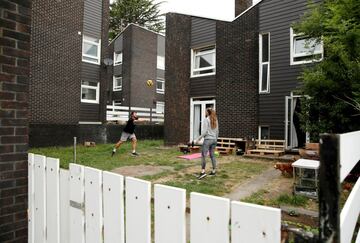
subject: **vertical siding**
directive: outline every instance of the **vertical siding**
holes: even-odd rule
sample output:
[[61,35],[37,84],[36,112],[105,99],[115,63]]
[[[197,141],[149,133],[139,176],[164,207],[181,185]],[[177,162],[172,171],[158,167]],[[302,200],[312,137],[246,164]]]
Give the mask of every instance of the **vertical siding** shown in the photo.
[[193,48],[205,46],[214,44],[216,40],[216,21],[214,20],[203,18],[196,17],[192,17],[191,20],[191,47]]
[[84,3],[84,22],[83,31],[85,35],[87,35],[91,36],[95,38],[101,38],[102,28],[102,0],[85,0]]
[[[298,78],[304,66],[302,65],[290,65],[290,28],[291,24],[299,20],[307,8],[307,0],[264,0],[259,5],[260,14],[259,29],[260,33],[270,32],[270,94],[259,94],[259,121],[260,125],[266,125],[270,126],[271,138],[284,139],[285,119],[285,96],[290,95],[290,92],[296,90],[300,83]],[[318,0],[315,2],[321,2]]]
[[99,65],[89,64],[91,63],[82,62],[82,69],[81,74],[82,80],[87,80],[95,82],[99,82],[100,80],[100,67]]
[[165,37],[161,35],[157,35],[157,55],[161,56],[165,56]]
[[216,79],[215,75],[210,75],[212,76],[206,76],[195,78],[191,78],[190,81],[190,96],[193,97],[199,97],[210,96],[214,97],[216,94]]

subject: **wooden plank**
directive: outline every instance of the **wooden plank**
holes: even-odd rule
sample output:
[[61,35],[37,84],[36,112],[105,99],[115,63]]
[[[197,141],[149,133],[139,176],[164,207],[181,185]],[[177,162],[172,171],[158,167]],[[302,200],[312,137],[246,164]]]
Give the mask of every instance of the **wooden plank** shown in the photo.
[[47,158],[46,161],[46,228],[47,242],[60,243],[60,207],[59,202],[60,197],[59,174],[59,163],[60,165],[59,159],[51,158]]
[[151,243],[151,183],[146,181],[133,178],[129,177],[126,177],[126,194],[125,199],[126,211],[126,243]]
[[159,185],[154,185],[154,195],[155,203],[154,201],[155,217],[155,243],[186,243],[186,190],[167,186]]
[[349,196],[341,212],[340,217],[340,226],[341,232],[340,236],[341,238],[341,242],[351,242],[354,232],[360,211],[360,179],[358,179]]
[[360,141],[360,131],[355,131],[357,132],[352,132],[339,135],[339,140],[340,154],[340,158],[339,158],[341,166],[340,167],[340,182],[342,182],[358,162],[359,162],[360,158],[360,151],[359,147]]
[[63,243],[68,243],[69,241],[69,212],[70,208],[69,193],[70,188],[69,187],[69,171],[64,169],[60,169],[60,242]]
[[281,210],[279,209],[251,204],[240,202],[231,202],[231,238],[233,243],[242,242],[254,242],[258,243],[273,242],[280,242],[281,238]]
[[104,227],[104,243],[111,243],[115,242],[120,243],[125,243],[124,224],[124,180],[123,176],[109,172],[103,171],[103,195]]
[[70,221],[69,228],[70,228],[69,235],[69,243],[85,243],[84,220],[84,167],[76,164],[69,164],[70,177],[69,196],[70,201],[69,220]]
[[34,164],[35,168],[34,173],[34,224],[35,227],[34,232],[34,243],[46,243],[46,175],[45,171],[46,167],[46,157],[39,155],[34,155]]
[[34,217],[34,154],[30,153],[28,155],[28,243],[34,243],[34,222],[35,218]]
[[230,200],[228,199],[212,196],[192,192],[190,198],[191,211],[190,220],[190,242],[193,243],[229,243],[229,230],[230,208]]
[[93,168],[85,167],[84,170],[85,197],[85,227],[86,225],[85,234],[85,243],[98,243],[103,241],[102,236],[102,228],[103,224],[102,219],[103,218],[102,213],[102,171]]

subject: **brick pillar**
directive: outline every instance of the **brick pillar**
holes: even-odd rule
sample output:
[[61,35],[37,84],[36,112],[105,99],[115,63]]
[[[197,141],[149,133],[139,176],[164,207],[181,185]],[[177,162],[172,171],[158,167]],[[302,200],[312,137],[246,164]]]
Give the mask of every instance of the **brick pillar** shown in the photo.
[[29,74],[30,40],[31,4],[31,0],[1,0],[0,3],[0,111],[0,242],[27,242],[27,159],[28,137],[28,96]]
[[251,6],[252,6],[252,2],[254,1],[250,0],[235,0],[235,16],[237,16],[243,12],[244,11]]

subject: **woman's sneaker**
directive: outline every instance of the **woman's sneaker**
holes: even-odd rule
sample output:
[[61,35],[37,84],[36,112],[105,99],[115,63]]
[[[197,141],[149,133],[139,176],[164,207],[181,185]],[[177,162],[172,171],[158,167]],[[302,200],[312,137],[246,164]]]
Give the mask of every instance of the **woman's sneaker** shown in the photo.
[[216,175],[216,171],[212,171],[208,174],[211,176],[215,176]]
[[200,180],[207,176],[208,175],[204,172],[202,172],[202,174],[201,172],[197,178],[199,180]]

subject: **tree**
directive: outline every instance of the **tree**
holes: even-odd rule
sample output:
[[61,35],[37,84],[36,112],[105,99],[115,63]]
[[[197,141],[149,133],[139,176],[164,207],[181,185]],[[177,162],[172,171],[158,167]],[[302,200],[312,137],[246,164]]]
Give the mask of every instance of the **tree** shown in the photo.
[[307,97],[302,99],[301,121],[303,130],[310,132],[313,140],[317,140],[320,133],[328,132],[331,133],[341,133],[360,129],[360,15],[360,0],[325,0],[320,4],[310,4],[310,11],[305,14],[300,22],[293,26],[296,32],[300,33],[323,42],[324,48],[324,59],[313,66],[309,68],[305,68],[300,78],[303,84],[299,91]]
[[109,35],[110,39],[112,39],[125,28],[128,24],[133,23],[147,28],[156,32],[160,32],[164,30],[164,22],[160,13],[159,7],[162,2],[159,2],[154,4],[152,0],[116,0],[110,7],[110,30]]

